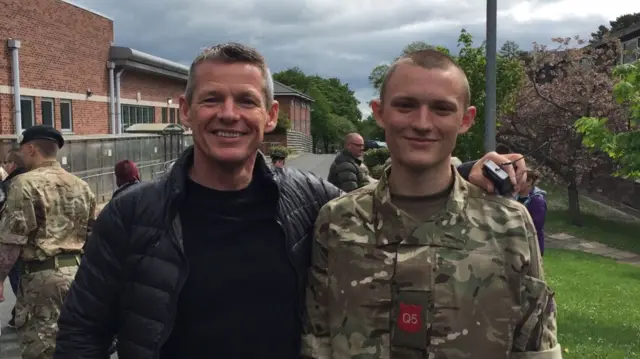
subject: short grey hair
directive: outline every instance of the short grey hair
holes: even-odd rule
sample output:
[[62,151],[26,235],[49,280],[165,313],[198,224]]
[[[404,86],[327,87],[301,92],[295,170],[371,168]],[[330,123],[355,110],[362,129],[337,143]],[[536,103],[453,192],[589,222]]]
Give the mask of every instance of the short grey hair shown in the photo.
[[196,84],[195,71],[196,66],[203,62],[237,63],[244,63],[254,65],[260,68],[263,74],[264,84],[264,92],[267,109],[270,109],[274,101],[274,84],[272,76],[265,59],[256,49],[239,43],[231,42],[206,48],[195,58],[190,67],[188,79],[185,91],[186,101],[191,104]]

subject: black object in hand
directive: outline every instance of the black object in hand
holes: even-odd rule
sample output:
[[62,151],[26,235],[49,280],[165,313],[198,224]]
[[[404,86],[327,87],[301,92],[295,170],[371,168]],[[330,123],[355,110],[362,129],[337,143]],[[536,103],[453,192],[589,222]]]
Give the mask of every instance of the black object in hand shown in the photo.
[[487,160],[483,166],[483,172],[484,176],[490,180],[495,187],[496,191],[499,195],[508,196],[514,192],[514,188],[507,173],[498,165],[491,160]]

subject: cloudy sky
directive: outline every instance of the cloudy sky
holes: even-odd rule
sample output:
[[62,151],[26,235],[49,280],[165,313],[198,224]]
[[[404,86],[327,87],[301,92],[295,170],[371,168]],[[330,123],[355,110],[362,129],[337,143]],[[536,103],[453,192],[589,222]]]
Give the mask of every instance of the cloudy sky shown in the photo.
[[[114,18],[117,45],[132,47],[142,51],[188,65],[201,48],[222,42],[235,41],[253,45],[265,55],[273,72],[298,65],[305,72],[340,78],[356,91],[363,113],[369,113],[366,103],[372,98],[373,92],[367,78],[372,68],[397,56],[406,44],[419,40],[455,49],[457,37],[461,28],[466,28],[479,43],[485,38],[485,0],[272,0],[268,1],[244,0],[73,0],[69,1]],[[640,1],[628,0],[530,0],[498,0],[498,47],[506,40],[516,41],[523,49],[529,49],[533,41],[548,43],[551,37],[580,35],[586,38],[601,24],[620,15],[640,11]]]

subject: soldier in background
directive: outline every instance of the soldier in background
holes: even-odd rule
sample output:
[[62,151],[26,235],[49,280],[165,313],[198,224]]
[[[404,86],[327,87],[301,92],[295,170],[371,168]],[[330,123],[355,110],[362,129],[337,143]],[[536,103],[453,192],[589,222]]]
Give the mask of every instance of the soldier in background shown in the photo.
[[450,57],[435,50],[424,50],[407,55],[392,64],[381,86],[380,99],[371,105],[376,121],[384,129],[392,160],[379,182],[349,193],[329,202],[320,210],[316,224],[306,302],[308,317],[303,333],[302,358],[309,359],[401,358],[494,359],[558,359],[562,357],[557,335],[554,295],[545,282],[534,225],[524,206],[505,197],[489,196],[463,179],[450,163],[458,135],[466,132],[473,125],[476,109],[469,104],[470,92],[466,75]]
[[27,359],[39,359],[52,358],[54,352],[58,318],[63,302],[76,273],[83,247],[87,238],[90,222],[94,215],[96,200],[87,183],[63,169],[56,159],[58,151],[64,144],[63,136],[50,126],[38,125],[25,130],[19,146],[27,172],[13,179],[0,225],[0,281],[4,280],[8,272],[19,257],[22,262],[20,288],[16,301],[16,327],[22,343],[22,358]]
[[[0,184],[0,216],[2,215],[11,183],[15,177],[26,172],[23,160],[19,150],[20,149],[12,149],[6,154],[3,168],[4,168],[8,175]],[[13,293],[17,296],[18,294],[18,288],[20,273],[20,261],[17,261],[9,273],[8,276]],[[11,313],[11,318],[8,323],[8,327],[15,327],[15,306]],[[3,289],[3,285],[0,283],[0,293]]]

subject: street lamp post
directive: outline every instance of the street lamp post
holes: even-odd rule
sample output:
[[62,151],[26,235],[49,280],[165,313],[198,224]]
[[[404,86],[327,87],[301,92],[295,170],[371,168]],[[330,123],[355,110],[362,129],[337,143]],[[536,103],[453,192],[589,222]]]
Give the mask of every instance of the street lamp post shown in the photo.
[[170,116],[171,112],[172,98],[167,98],[167,118],[166,116],[167,123],[171,123]]
[[487,0],[486,27],[486,67],[485,74],[486,82],[485,86],[486,92],[484,113],[485,129],[484,143],[485,147],[485,151],[494,151],[496,147],[496,87],[497,67],[496,63],[497,43],[497,0]]

